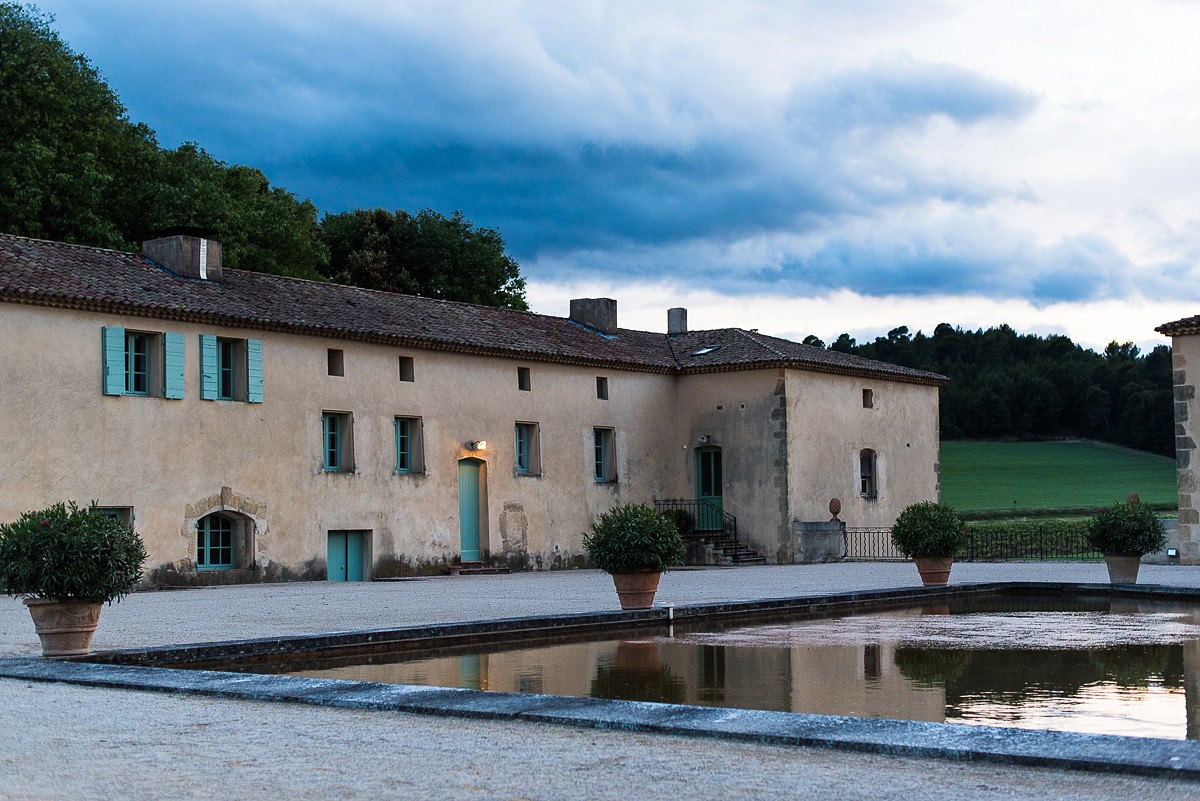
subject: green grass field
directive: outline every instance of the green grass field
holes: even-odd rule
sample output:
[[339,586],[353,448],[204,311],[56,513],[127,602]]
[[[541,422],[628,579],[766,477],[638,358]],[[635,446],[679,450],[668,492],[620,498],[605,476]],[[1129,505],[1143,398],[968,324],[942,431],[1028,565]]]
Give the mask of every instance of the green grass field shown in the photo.
[[1175,462],[1170,458],[1091,441],[1039,442],[997,442],[945,441],[941,444],[941,500],[963,513],[987,511],[1011,511],[1094,508],[1125,499],[1130,492],[1137,492],[1145,503],[1174,505],[1177,501]]

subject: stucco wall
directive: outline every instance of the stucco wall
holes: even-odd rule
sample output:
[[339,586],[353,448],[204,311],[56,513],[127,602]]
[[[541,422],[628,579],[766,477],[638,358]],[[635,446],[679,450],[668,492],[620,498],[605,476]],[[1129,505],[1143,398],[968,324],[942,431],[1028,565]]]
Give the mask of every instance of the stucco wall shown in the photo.
[[[133,509],[135,527],[148,543],[148,569],[175,581],[195,576],[196,520],[216,510],[238,519],[246,535],[247,559],[264,578],[324,578],[328,531],[366,531],[367,577],[438,571],[460,551],[458,461],[469,456],[483,461],[480,546],[486,558],[518,568],[549,569],[582,564],[582,535],[596,515],[619,503],[696,497],[696,448],[703,443],[722,448],[724,509],[737,516],[741,537],[771,561],[791,561],[791,521],[826,519],[829,497],[840,497],[848,525],[887,525],[907,502],[937,496],[937,388],[789,370],[765,369],[681,376],[588,368],[4,303],[0,318],[0,435],[10,458],[0,465],[0,520],[65,499]],[[104,326],[182,334],[185,345],[184,399],[103,395],[101,331]],[[199,335],[262,340],[264,403],[200,400]],[[352,421],[353,471],[330,474],[322,465],[322,412],[345,412]],[[397,474],[393,421],[398,416],[420,419],[423,459],[412,474]],[[593,477],[593,427],[615,430],[616,481],[598,484]],[[537,423],[540,462],[534,476],[516,474],[514,423]],[[879,451],[880,497],[871,503],[857,498],[857,452],[865,446]],[[329,375],[328,348],[342,350],[343,375]],[[415,381],[401,381],[400,357],[411,358]],[[875,387],[875,409],[861,408],[862,387]],[[518,389],[518,367],[530,370],[530,392]],[[596,376],[607,378],[608,400],[597,399]],[[470,450],[475,440],[487,440],[487,450]]]
[[[849,526],[890,526],[903,507],[918,501],[939,499],[938,387],[801,371],[788,370],[786,385],[788,420],[789,509],[792,520],[828,520],[830,499],[837,498],[843,503],[840,518]],[[866,448],[876,451],[877,498],[861,498],[859,480],[859,453]],[[863,389],[871,389],[872,407],[864,408]]]
[[1200,564],[1200,493],[1197,482],[1198,457],[1196,444],[1200,437],[1200,411],[1197,406],[1196,386],[1200,373],[1200,335],[1173,336],[1172,344],[1175,408],[1175,422],[1179,523],[1177,531],[1172,531],[1168,547],[1177,547],[1181,564]]
[[[66,498],[134,508],[136,528],[147,542],[150,570],[166,564],[186,569],[195,552],[195,518],[217,509],[237,513],[256,531],[253,544],[257,566],[275,577],[323,578],[326,532],[341,529],[370,531],[368,547],[378,575],[433,568],[458,552],[458,459],[472,455],[486,460],[486,506],[481,547],[499,560],[514,559],[521,566],[551,568],[579,562],[582,533],[596,514],[621,501],[648,501],[665,491],[662,457],[672,438],[661,417],[643,411],[673,407],[674,378],[653,374],[597,370],[232,329],[6,304],[0,317],[2,404],[0,435],[11,457],[0,468],[0,520]],[[179,332],[185,336],[185,399],[104,396],[101,381],[101,326]],[[199,334],[263,340],[264,403],[199,399]],[[326,473],[321,462],[321,412],[348,412],[353,420],[354,472]],[[424,473],[395,473],[394,416],[422,418]],[[540,424],[541,476],[516,476],[513,427],[516,420]],[[614,427],[618,482],[598,485],[592,478],[592,426]],[[328,376],[328,347],[344,350],[344,376]],[[414,358],[415,382],[399,381],[399,355]],[[532,390],[517,389],[517,366],[531,369]],[[609,401],[596,399],[596,375],[608,376]],[[487,439],[487,451],[469,452],[466,442]]]
[[695,498],[697,493],[697,446],[721,447],[724,510],[737,517],[739,537],[771,561],[775,561],[779,543],[790,540],[790,529],[786,518],[787,498],[786,471],[783,433],[786,429],[782,370],[751,370],[745,371],[688,375],[679,379],[679,410],[676,420],[677,442],[667,466],[673,481],[673,497]]

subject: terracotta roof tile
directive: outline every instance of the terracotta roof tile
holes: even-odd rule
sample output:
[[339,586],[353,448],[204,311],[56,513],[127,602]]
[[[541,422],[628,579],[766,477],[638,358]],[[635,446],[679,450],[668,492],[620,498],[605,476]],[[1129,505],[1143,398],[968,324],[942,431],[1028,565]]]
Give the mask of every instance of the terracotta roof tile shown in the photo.
[[738,329],[722,329],[674,335],[621,329],[611,337],[565,318],[383,292],[225,268],[221,282],[182,278],[139,255],[0,234],[0,300],[103,311],[149,317],[211,323],[404,345],[659,372],[698,372],[780,366],[938,384],[947,380],[936,374],[885,364]]
[[1167,323],[1156,327],[1155,331],[1166,336],[1186,335],[1200,333],[1200,316],[1195,316]]

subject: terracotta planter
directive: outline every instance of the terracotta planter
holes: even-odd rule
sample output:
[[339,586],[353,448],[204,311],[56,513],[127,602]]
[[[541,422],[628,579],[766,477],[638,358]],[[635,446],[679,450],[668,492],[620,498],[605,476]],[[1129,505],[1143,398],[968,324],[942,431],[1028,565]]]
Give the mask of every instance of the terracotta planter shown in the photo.
[[953,561],[953,557],[930,557],[926,558],[913,558],[924,586],[943,586],[947,584]]
[[611,574],[622,609],[647,609],[652,607],[655,594],[657,590],[661,574],[654,571],[643,571],[643,572],[623,574]]
[[1141,561],[1141,554],[1105,554],[1104,556],[1111,584],[1131,584],[1136,583]]
[[50,657],[87,655],[90,650],[90,645],[102,607],[102,603],[72,602],[61,602],[53,599],[35,598],[25,598],[24,603],[29,610],[42,645],[43,656]]

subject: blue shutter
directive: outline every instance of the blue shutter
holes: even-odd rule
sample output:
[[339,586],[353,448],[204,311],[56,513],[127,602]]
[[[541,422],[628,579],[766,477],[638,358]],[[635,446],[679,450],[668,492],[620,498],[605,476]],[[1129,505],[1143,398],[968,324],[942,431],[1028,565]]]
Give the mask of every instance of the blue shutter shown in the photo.
[[163,334],[164,354],[164,378],[163,397],[170,399],[182,399],[184,395],[184,338],[182,334],[168,332]]
[[200,398],[207,400],[214,400],[218,398],[218,362],[217,337],[213,335],[203,335],[199,336],[200,342]]
[[257,339],[247,339],[246,343],[247,365],[247,400],[252,403],[262,403],[264,398],[263,385],[262,358],[262,341]]
[[102,327],[103,345],[103,390],[105,395],[124,395],[126,378],[125,339],[125,329],[120,327]]

